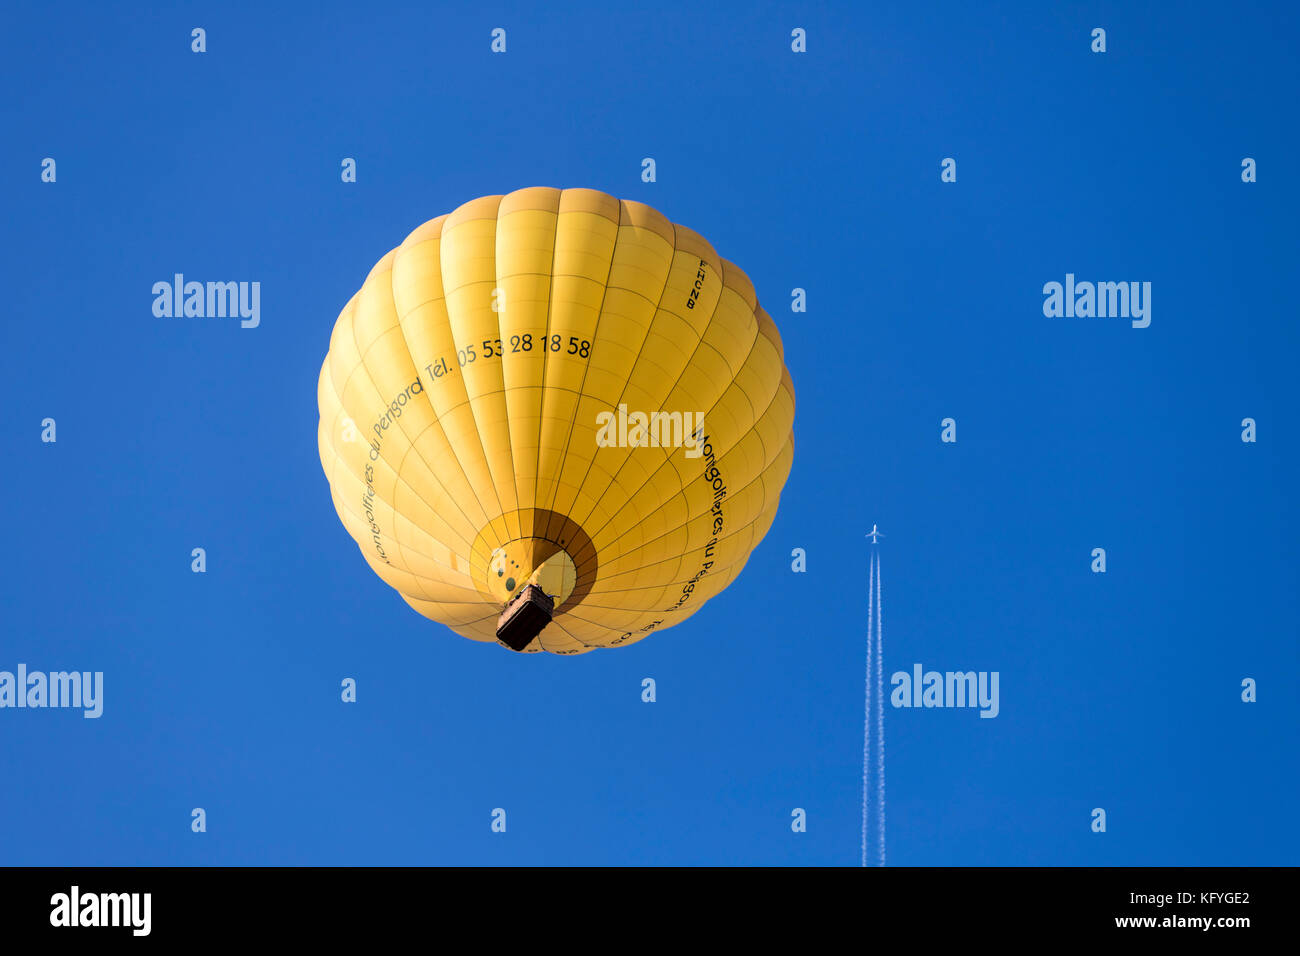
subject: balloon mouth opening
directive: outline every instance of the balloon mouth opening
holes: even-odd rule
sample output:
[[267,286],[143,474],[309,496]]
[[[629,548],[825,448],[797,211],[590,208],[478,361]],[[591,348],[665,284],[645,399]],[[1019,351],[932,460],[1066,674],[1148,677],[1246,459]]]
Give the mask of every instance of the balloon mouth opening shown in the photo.
[[522,509],[497,517],[480,531],[473,548],[475,582],[481,593],[502,609],[497,625],[497,640],[514,651],[534,651],[540,648],[533,642],[552,620],[580,605],[595,583],[598,567],[595,546],[583,529],[566,515],[542,509]]

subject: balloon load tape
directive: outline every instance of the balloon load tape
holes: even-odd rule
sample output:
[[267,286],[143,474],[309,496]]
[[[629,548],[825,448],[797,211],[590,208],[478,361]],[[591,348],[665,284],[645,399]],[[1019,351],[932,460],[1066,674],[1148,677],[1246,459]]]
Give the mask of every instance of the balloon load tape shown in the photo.
[[552,620],[555,602],[539,587],[529,583],[506,608],[499,619],[496,634],[499,641],[517,652],[522,652],[528,645]]

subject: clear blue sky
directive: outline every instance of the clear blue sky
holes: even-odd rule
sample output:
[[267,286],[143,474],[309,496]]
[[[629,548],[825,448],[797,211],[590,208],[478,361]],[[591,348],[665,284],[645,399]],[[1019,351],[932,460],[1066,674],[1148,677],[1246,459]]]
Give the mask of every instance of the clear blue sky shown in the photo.
[[[134,14],[96,4],[16,4],[2,42],[4,281],[0,495],[7,503],[0,669],[104,671],[104,717],[65,711],[0,710],[0,864],[857,864],[868,528],[881,523],[887,669],[998,670],[1002,713],[990,721],[969,710],[888,710],[889,861],[894,864],[1297,864],[1297,557],[1296,10],[1292,4],[662,4],[638,13],[604,4],[181,4]],[[738,581],[685,624],[628,648],[561,659],[469,643],[417,615],[372,574],[335,516],[316,452],[316,379],[335,317],[375,261],[421,223],[475,197],[532,185],[587,186],[653,205],[745,269],[781,330],[797,396],[795,461],[776,522]],[[173,276],[261,282],[261,325],[153,317],[151,285]],[[1041,286],[1065,277],[1152,282],[1152,323],[1043,317]],[[489,53],[489,31],[507,29],[508,53]],[[357,158],[359,182],[340,183],[340,160]],[[191,808],[207,809],[208,833],[190,833]],[[958,420],[957,444],[939,442],[942,418]],[[1090,832],[1091,808],[1108,810],[1108,833]],[[343,677],[359,681],[358,703],[339,701]],[[208,53],[189,52],[193,26],[206,28]],[[942,158],[958,160],[958,183],[940,183]],[[193,547],[207,548],[208,573],[190,573]],[[808,290],[807,314],[789,311],[792,288]],[[790,52],[792,28],[808,30],[808,53]],[[1105,55],[1088,50],[1095,26],[1109,31]],[[489,832],[494,807],[507,809],[508,833]],[[1244,677],[1258,680],[1258,703],[1239,701]],[[42,418],[57,419],[57,444],[40,442]],[[1258,420],[1258,443],[1240,441],[1242,418]],[[1107,574],[1089,572],[1094,547],[1107,549]],[[641,678],[657,680],[658,702],[640,702]],[[1258,183],[1240,182],[1245,156],[1258,160]],[[40,182],[42,158],[57,159],[57,183]],[[644,156],[658,160],[658,182],[640,181]],[[790,571],[794,547],[807,549],[808,573]],[[790,832],[794,807],[808,811],[808,832]]]

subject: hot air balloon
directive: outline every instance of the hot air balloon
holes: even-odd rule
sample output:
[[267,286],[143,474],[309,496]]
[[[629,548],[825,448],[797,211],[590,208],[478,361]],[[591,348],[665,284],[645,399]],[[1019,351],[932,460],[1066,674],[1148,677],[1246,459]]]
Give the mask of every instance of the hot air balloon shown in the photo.
[[572,654],[630,644],[686,620],[737,576],[772,523],[792,461],[794,394],[777,330],[741,269],[720,257],[705,239],[647,206],[588,189],[529,188],[474,200],[418,228],[378,262],[336,320],[318,382],[320,456],[337,514],[371,568],[417,612],[467,638],[530,653]]

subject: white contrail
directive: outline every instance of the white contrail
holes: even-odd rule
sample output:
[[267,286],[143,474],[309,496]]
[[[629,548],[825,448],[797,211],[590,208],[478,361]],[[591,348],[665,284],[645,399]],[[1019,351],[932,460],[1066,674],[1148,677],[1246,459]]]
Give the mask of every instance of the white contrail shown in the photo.
[[874,572],[875,558],[872,554],[869,570],[868,621],[867,657],[866,662],[863,749],[862,829],[861,855],[863,868],[867,866],[868,824],[868,803],[870,739],[871,698],[872,643],[871,627],[875,583]]
[[885,834],[885,752],[883,690],[883,673],[882,596],[880,574],[880,564],[878,556],[875,563],[875,601],[876,627],[875,642],[877,729],[877,809],[879,844],[879,865],[884,867],[886,855]]

